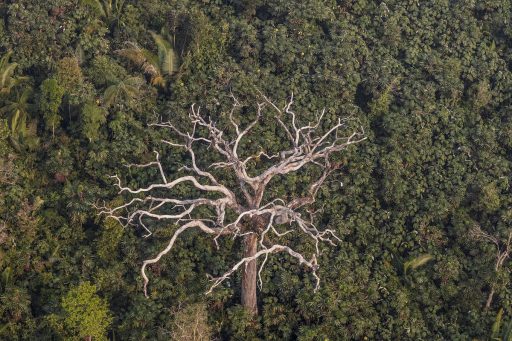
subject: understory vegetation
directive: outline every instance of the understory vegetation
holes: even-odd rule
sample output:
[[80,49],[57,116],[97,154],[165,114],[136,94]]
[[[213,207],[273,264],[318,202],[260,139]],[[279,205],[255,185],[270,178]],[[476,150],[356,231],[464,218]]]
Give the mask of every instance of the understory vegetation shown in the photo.
[[[509,340],[512,336],[512,289],[509,254],[512,248],[512,2],[508,0],[382,0],[6,0],[0,2],[0,276],[0,340],[406,340]],[[127,201],[110,176],[122,175],[123,183],[135,189],[159,179],[158,168],[143,170],[125,165],[154,162],[156,150],[170,177],[191,161],[187,153],[170,148],[160,141],[169,137],[169,131],[150,126],[157,122],[169,122],[186,128],[192,103],[213,120],[227,123],[233,95],[248,108],[237,118],[242,127],[254,120],[254,105],[267,96],[282,108],[292,96],[297,117],[305,126],[325,108],[326,128],[347,117],[364,131],[365,140],[334,156],[339,168],[325,181],[316,198],[317,227],[335,231],[340,240],[333,245],[321,245],[317,274],[321,280],[319,290],[310,271],[286,253],[269,256],[258,292],[258,316],[253,316],[240,305],[241,270],[206,295],[213,277],[222,275],[241,258],[240,240],[225,239],[218,250],[212,239],[192,230],[182,235],[171,252],[146,270],[151,280],[147,299],[144,294],[140,265],[164,249],[177,226],[166,222],[148,223],[151,237],[139,223],[123,228],[116,220],[98,214],[97,206],[118,206]],[[246,149],[276,153],[284,148],[277,125],[266,120],[248,137]],[[274,182],[270,195],[289,199],[301,194],[313,175],[306,171]],[[293,235],[285,237],[288,246],[311,255],[312,243]],[[179,188],[179,195],[198,194],[187,188]],[[218,161],[204,148],[209,163]]]

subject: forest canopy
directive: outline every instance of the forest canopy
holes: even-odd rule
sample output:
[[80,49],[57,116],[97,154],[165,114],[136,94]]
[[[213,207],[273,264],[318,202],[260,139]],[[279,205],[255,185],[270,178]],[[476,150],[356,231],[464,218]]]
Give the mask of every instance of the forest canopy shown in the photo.
[[[512,200],[510,184],[512,165],[512,87],[512,1],[494,1],[244,0],[0,0],[0,281],[0,340],[89,340],[381,340],[509,339],[512,334],[512,293],[509,255],[512,250]],[[271,161],[264,158],[290,148],[278,122],[267,118],[273,106],[284,109],[292,97],[298,123],[309,125],[323,112],[323,130],[348,117],[347,130],[364,132],[364,139],[331,155],[324,165],[336,165],[314,193],[315,228],[335,234],[335,244],[320,243],[315,254],[315,243],[293,234],[283,236],[286,245],[312,262],[309,268],[286,252],[269,255],[261,272],[255,314],[241,306],[243,274],[237,270],[205,296],[213,281],[243,258],[242,240],[225,238],[218,245],[199,231],[183,232],[171,251],[146,269],[151,281],[145,298],[141,266],[164,249],[179,225],[166,221],[137,221],[124,226],[97,208],[122,206],[130,198],[116,187],[115,174],[129,188],[142,188],[162,177],[158,167],[127,167],[155,162],[155,150],[168,178],[178,178],[191,160],[190,154],[161,142],[172,138],[170,132],[153,125],[167,121],[180,131],[189,131],[192,104],[199,107],[217,129],[228,129],[234,97],[240,104],[235,123],[247,128],[257,114],[256,103],[267,103],[262,118],[240,146],[243,155],[259,155],[246,163],[250,173]],[[274,179],[266,195],[289,202],[302,196],[322,174],[313,165],[289,176]],[[223,161],[204,145],[197,157],[199,168]],[[198,191],[186,186],[175,189],[183,197],[197,196]],[[221,183],[236,183],[234,176],[224,173]],[[318,291],[314,274],[321,279]],[[208,139],[207,130],[197,137]]]

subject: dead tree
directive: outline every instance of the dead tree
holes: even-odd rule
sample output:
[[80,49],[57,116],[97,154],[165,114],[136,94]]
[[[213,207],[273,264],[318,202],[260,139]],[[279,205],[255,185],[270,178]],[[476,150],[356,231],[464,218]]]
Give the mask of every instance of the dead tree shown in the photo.
[[[243,128],[234,116],[243,105],[233,96],[233,105],[229,115],[228,128],[220,129],[216,123],[202,115],[199,107],[192,105],[189,115],[191,129],[186,133],[170,122],[159,122],[151,126],[168,129],[179,142],[168,140],[161,141],[174,148],[182,149],[188,153],[190,163],[182,167],[186,174],[173,180],[168,178],[157,152],[155,161],[141,165],[129,165],[133,167],[158,167],[161,181],[142,188],[125,187],[117,175],[113,176],[120,193],[130,195],[132,199],[120,206],[107,208],[103,207],[100,214],[116,219],[124,226],[138,224],[147,231],[147,237],[152,233],[146,225],[149,219],[172,221],[176,229],[167,246],[153,258],[143,261],[141,271],[144,282],[144,292],[147,297],[148,281],[147,266],[155,263],[172,250],[178,237],[184,232],[194,228],[212,236],[217,246],[219,238],[226,236],[233,238],[243,238],[243,257],[219,278],[213,278],[209,293],[238,270],[242,269],[241,303],[253,314],[257,314],[257,284],[262,285],[261,273],[270,254],[281,252],[286,253],[310,270],[316,281],[316,290],[319,286],[317,257],[320,252],[319,243],[325,242],[333,245],[338,238],[332,229],[320,229],[314,222],[314,213],[307,210],[315,201],[316,194],[326,179],[341,164],[332,162],[332,154],[344,151],[348,147],[365,139],[362,128],[349,132],[349,119],[340,119],[326,128],[325,110],[318,114],[314,123],[300,125],[298,116],[292,111],[293,95],[282,109],[265,96],[257,106],[254,120]],[[239,150],[240,143],[262,119],[264,112],[276,122],[286,137],[287,148],[273,155],[268,155],[264,150],[249,156]],[[272,179],[299,171],[306,166],[318,167],[321,171],[320,176],[307,186],[306,194],[287,201],[283,198],[263,199]],[[313,254],[306,256],[278,242],[286,234],[300,234],[310,239],[316,245]],[[198,144],[206,144],[209,153],[215,152],[221,160],[201,169],[198,165],[198,158],[206,159],[205,155],[196,155]],[[186,184],[202,195],[194,198],[180,198],[172,194],[175,186]],[[255,175],[248,164],[261,159],[265,160],[265,166]],[[227,183],[217,175],[223,172],[230,173],[235,182]],[[214,218],[198,213],[198,208],[209,208]],[[261,264],[257,267],[257,259],[262,259]],[[161,196],[163,191],[170,195]]]
[[[512,232],[509,232],[507,239],[505,240],[500,239],[482,230],[479,225],[474,225],[470,230],[470,237],[476,240],[481,241],[486,241],[491,243],[495,245],[496,249],[496,260],[494,268],[495,273],[499,273],[506,259],[508,259],[512,250]],[[489,309],[492,303],[495,292],[495,285],[494,283],[491,285],[491,289],[486,300],[485,309]]]

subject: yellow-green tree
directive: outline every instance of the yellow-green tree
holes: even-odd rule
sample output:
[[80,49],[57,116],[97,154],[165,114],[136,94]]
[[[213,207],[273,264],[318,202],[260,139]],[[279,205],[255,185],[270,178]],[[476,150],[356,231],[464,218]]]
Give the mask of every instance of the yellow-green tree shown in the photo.
[[78,286],[71,289],[62,300],[62,306],[64,313],[62,325],[65,329],[64,333],[73,338],[91,340],[107,340],[106,335],[113,319],[109,310],[107,301],[98,296],[96,286],[88,282],[84,282]]

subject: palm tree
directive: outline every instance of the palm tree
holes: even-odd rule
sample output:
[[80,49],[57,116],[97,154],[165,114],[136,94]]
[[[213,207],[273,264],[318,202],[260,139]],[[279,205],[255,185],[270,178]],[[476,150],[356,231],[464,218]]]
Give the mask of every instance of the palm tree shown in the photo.
[[105,91],[103,97],[103,103],[107,108],[111,106],[120,100],[124,100],[128,102],[135,98],[139,95],[140,90],[143,80],[139,77],[128,77],[123,80],[121,80],[114,84],[109,86]]
[[174,49],[174,38],[171,43],[171,38],[169,34],[166,34],[166,38],[150,30],[150,34],[151,34],[157,46],[158,50],[158,63],[160,70],[163,75],[171,75],[175,73],[178,69],[179,65],[178,61],[178,57]]
[[27,120],[32,104],[28,103],[30,96],[32,93],[32,89],[27,87],[20,93],[18,93],[15,101],[7,100],[5,105],[0,109],[0,114],[7,114],[8,121],[12,136],[15,137],[22,136],[26,136],[28,132],[27,127]]
[[93,8],[103,21],[107,24],[110,29],[115,25],[118,27],[121,21],[121,17],[125,4],[126,0],[82,0],[82,3],[89,6]]
[[8,51],[0,60],[0,94],[9,94],[12,88],[17,85],[24,80],[28,77],[15,77],[13,76],[18,64],[9,62],[10,58],[12,54],[12,51]]
[[178,57],[175,51],[174,46],[168,34],[167,33],[165,38],[164,36],[151,31],[152,36],[158,49],[158,53],[155,54],[148,50],[139,47],[133,43],[129,43],[127,48],[115,51],[120,55],[126,58],[139,67],[144,73],[149,82],[154,86],[165,89],[167,86],[168,77],[176,73],[179,67]]
[[33,89],[28,87],[17,93],[16,99],[14,101],[6,100],[4,106],[0,110],[0,115],[6,114],[10,131],[10,140],[14,148],[20,151],[24,147],[31,149],[35,148],[38,143],[38,139],[36,135],[37,125],[37,121],[28,122],[29,112],[33,109],[33,104],[28,103]]

